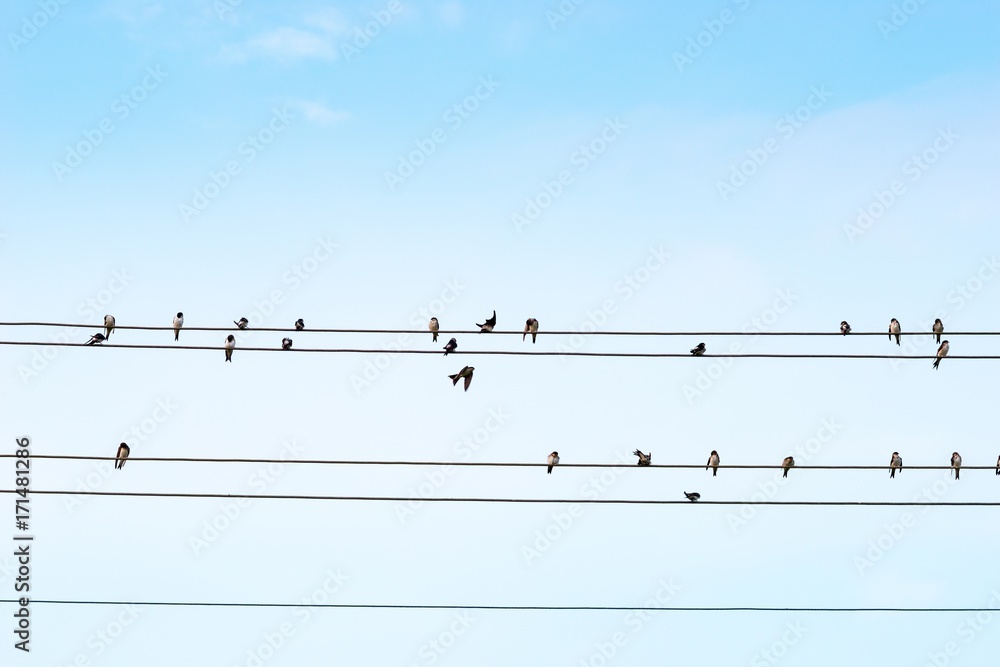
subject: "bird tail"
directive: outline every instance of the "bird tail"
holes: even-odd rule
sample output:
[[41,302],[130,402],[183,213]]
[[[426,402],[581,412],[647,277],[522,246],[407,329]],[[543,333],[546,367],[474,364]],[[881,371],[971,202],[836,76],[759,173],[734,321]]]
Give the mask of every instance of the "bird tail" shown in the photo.
[[438,340],[438,333],[436,332],[434,332],[432,342],[437,342]]
[[783,477],[785,477],[786,478],[788,473],[788,469],[786,468],[783,472]]
[[524,332],[522,335],[522,342],[524,342],[526,338],[527,332]]
[[553,466],[548,466],[547,473],[550,474],[551,474],[552,470],[553,470]]
[[175,330],[175,341],[179,341],[179,330]]
[[716,476],[717,476],[717,467],[713,468],[713,477]]
[[532,341],[534,345],[536,343],[537,333],[538,332],[533,332],[532,335],[533,340]]
[[896,469],[894,468],[892,468],[890,472],[890,478],[894,478],[895,476]]
[[448,376],[453,382],[453,386],[457,385],[457,383],[459,379],[459,374],[454,374]]
[[935,370],[938,369],[939,364],[940,362],[940,358],[937,358],[933,364],[933,367]]

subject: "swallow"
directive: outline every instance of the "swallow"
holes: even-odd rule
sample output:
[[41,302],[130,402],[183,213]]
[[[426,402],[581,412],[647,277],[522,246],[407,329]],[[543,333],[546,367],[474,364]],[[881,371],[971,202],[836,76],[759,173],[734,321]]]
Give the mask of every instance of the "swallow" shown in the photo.
[[720,458],[716,450],[712,450],[709,458],[707,463],[706,470],[710,468],[709,467],[713,468],[713,476],[717,476],[717,470],[720,462]]
[[560,460],[559,455],[557,451],[553,451],[547,458],[547,465],[548,463],[547,473],[551,474],[554,466],[559,464]]
[[464,377],[464,391],[468,391],[468,389],[471,384],[473,377],[474,367],[466,366],[457,373],[448,376],[453,382],[453,386],[457,385],[458,381]]
[[687,499],[692,502],[695,502],[699,500],[701,496],[700,493],[696,492],[689,493],[685,491],[684,494]]
[[892,318],[889,327],[889,340],[892,340],[894,334],[896,338],[897,345],[900,345],[900,336],[901,328],[900,324],[896,318]]
[[304,330],[304,319],[300,318],[296,320],[294,324],[294,328],[296,331],[300,331]]
[[291,350],[293,342],[291,338],[284,337],[281,342],[281,350]]
[[437,317],[432,317],[429,322],[428,328],[432,333],[432,342],[437,342],[438,340],[439,323]]
[[894,478],[897,470],[898,469],[901,473],[903,464],[898,452],[893,452],[891,457],[890,466],[890,478]]
[[954,452],[951,458],[951,466],[954,471],[954,477],[957,481],[959,478],[960,470],[962,463],[962,458],[958,452]]
[[944,331],[943,324],[940,318],[937,318],[934,323],[932,327],[932,331],[936,338],[936,343],[941,343],[941,335]]
[[115,328],[115,317],[109,314],[105,316],[104,320],[105,332],[105,338],[109,339],[112,332]]
[[118,448],[116,456],[115,469],[122,469],[130,452],[129,446],[123,441]]
[[783,477],[787,477],[789,469],[795,465],[794,458],[791,456],[789,456],[784,459],[782,463],[783,473]]
[[233,351],[235,349],[236,341],[234,336],[230,334],[227,337],[225,341],[225,362],[231,362]]
[[642,466],[647,466],[651,465],[651,454],[645,454],[641,451],[637,449],[633,452],[638,458],[637,465]]
[[445,350],[444,355],[447,356],[450,352],[454,352],[457,348],[457,340],[452,337],[443,349]]
[[104,335],[100,332],[93,335],[90,339],[85,345],[99,345],[103,343],[106,339]]
[[522,336],[522,343],[525,339],[527,334],[530,333],[532,336],[533,345],[536,341],[537,333],[539,324],[537,319],[533,318],[528,318],[526,321],[523,335]]
[[475,324],[481,328],[480,333],[487,332],[492,332],[496,324],[496,313],[494,309],[492,317],[488,319],[482,324]]
[[184,317],[183,312],[178,312],[174,318],[172,322],[175,335],[175,341],[179,341],[179,332],[183,325],[184,321]]
[[851,327],[847,321],[842,321],[840,325],[840,329],[841,333],[845,336],[851,332]]
[[704,355],[706,351],[706,347],[705,343],[701,342],[696,347],[691,349],[690,353],[695,356],[699,356]]
[[937,351],[937,357],[933,365],[934,370],[938,369],[940,362],[948,353],[950,348],[948,340],[944,340],[939,347]]
[[234,324],[240,329],[247,329],[249,323],[246,317],[241,317],[239,321],[234,321]]

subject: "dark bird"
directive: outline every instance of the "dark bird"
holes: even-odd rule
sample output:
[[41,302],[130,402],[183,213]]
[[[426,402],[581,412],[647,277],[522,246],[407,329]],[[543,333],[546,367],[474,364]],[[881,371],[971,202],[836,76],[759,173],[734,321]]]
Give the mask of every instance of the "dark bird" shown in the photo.
[[932,327],[932,331],[936,338],[936,343],[941,343],[941,335],[944,330],[943,324],[941,319],[937,318],[934,323]]
[[286,337],[281,340],[281,350],[291,350],[293,342],[291,338]]
[[178,312],[174,318],[172,323],[175,336],[175,341],[179,341],[179,332],[183,325],[184,319],[183,312]]
[[999,476],[1000,476],[1000,457],[998,457],[996,471],[996,475]]
[[553,451],[547,458],[547,465],[548,463],[547,473],[551,474],[554,466],[559,464],[560,460],[559,455],[557,451]]
[[122,469],[130,452],[129,446],[123,441],[118,448],[116,456],[115,469]]
[[951,458],[951,466],[954,471],[954,477],[957,481],[959,478],[960,470],[962,463],[962,458],[958,452],[954,452]]
[[783,477],[787,477],[789,469],[795,465],[794,458],[790,456],[784,459],[782,463],[783,473]]
[[437,317],[432,317],[429,322],[428,328],[432,333],[432,342],[437,342],[438,340],[439,323]]
[[487,332],[492,332],[496,324],[496,313],[494,309],[492,317],[488,319],[482,324],[475,324],[481,328],[480,333]]
[[696,347],[691,349],[690,353],[695,356],[700,356],[705,354],[706,350],[706,346],[704,342],[700,342]]
[[231,334],[226,337],[225,343],[225,362],[231,362],[232,358],[233,350],[235,349],[236,341],[235,337]]
[[695,502],[699,500],[701,496],[700,493],[696,492],[689,493],[685,491],[684,494],[687,499],[692,502]]
[[457,342],[456,338],[451,338],[448,343],[444,347],[444,355],[447,356],[450,352],[454,352],[457,348]]
[[527,334],[531,333],[533,345],[536,341],[537,333],[539,324],[537,319],[533,318],[528,318],[525,325],[524,332],[522,336],[522,343],[525,339]]
[[85,345],[99,345],[103,343],[106,339],[103,333],[97,332],[99,333],[94,334],[90,339]]
[[898,452],[893,452],[891,457],[890,466],[890,478],[894,478],[897,470],[900,472],[902,471],[902,460]]
[[105,332],[105,338],[109,339],[111,334],[115,328],[115,317],[109,314],[105,316],[104,320]]
[[453,382],[453,386],[457,385],[458,381],[464,377],[464,391],[467,391],[472,381],[473,377],[474,367],[466,366],[457,373],[448,376]]
[[933,365],[934,370],[938,369],[940,362],[948,354],[950,347],[949,342],[945,340],[941,342],[941,343],[937,351],[937,357]]
[[295,330],[298,331],[304,330],[304,321],[301,317],[295,321],[294,326]]
[[842,334],[846,336],[847,334],[851,333],[851,327],[847,321],[842,321],[840,325],[840,330]]
[[889,327],[889,340],[892,340],[894,334],[896,338],[897,345],[900,345],[900,336],[901,328],[900,324],[896,318],[892,318]]
[[238,322],[234,320],[234,324],[240,329],[247,329],[249,323],[246,317],[242,317]]
[[638,457],[637,465],[642,466],[647,466],[651,465],[651,454],[645,454],[640,450],[636,449],[633,453]]
[[717,476],[717,470],[720,462],[720,458],[716,450],[712,450],[709,458],[707,463],[706,470],[708,470],[710,466],[713,470],[713,476]]

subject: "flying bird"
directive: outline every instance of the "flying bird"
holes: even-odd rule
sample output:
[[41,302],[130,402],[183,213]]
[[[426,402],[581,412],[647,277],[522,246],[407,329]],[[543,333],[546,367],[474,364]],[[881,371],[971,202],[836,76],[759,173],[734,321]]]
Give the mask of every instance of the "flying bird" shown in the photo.
[[494,309],[492,317],[488,319],[482,324],[475,324],[481,328],[480,333],[487,332],[492,332],[496,324],[496,313]]
[[234,321],[234,324],[240,329],[247,329],[249,323],[246,317],[241,317],[239,321]]
[[109,314],[105,316],[104,320],[105,332],[105,338],[109,339],[112,332],[115,328],[115,317]]
[[536,341],[537,333],[539,324],[537,319],[533,318],[528,318],[525,325],[524,332],[522,336],[522,343],[525,339],[527,334],[530,333],[532,336],[533,345]]
[[784,459],[782,463],[783,473],[783,477],[787,477],[789,469],[795,465],[794,458],[791,456],[789,456]]
[[700,356],[705,354],[706,350],[706,346],[704,342],[700,342],[696,347],[691,349],[690,353],[695,356]]
[[106,339],[103,333],[98,332],[98,333],[92,335],[91,339],[84,345],[99,345],[103,343]]
[[633,453],[638,457],[637,465],[642,466],[647,466],[651,465],[651,454],[645,454],[640,450],[636,449]]
[[432,317],[429,322],[428,328],[432,333],[432,342],[437,342],[438,340],[439,323],[437,317]]
[[442,348],[445,350],[444,355],[447,356],[450,352],[454,352],[457,348],[457,342],[456,338],[451,338],[447,344]]
[[840,325],[840,330],[842,334],[846,336],[847,334],[851,333],[851,327],[847,321],[842,321]]
[[281,350],[291,350],[293,342],[291,338],[286,337],[281,340]]
[[709,467],[713,468],[713,476],[717,476],[717,470],[720,462],[720,458],[718,452],[713,449],[707,462],[706,471]]
[[941,343],[937,351],[937,357],[933,365],[934,370],[938,369],[940,362],[948,354],[950,347],[949,342],[945,340],[941,342]]
[[560,459],[559,455],[557,451],[553,451],[547,458],[547,465],[548,463],[547,473],[551,474],[554,466],[559,464]]
[[179,341],[179,332],[183,325],[184,321],[184,317],[183,312],[178,312],[174,318],[172,323],[175,336],[175,341]]
[[685,491],[684,494],[687,499],[692,502],[695,502],[699,500],[701,496],[700,493],[696,492],[689,493]]
[[129,446],[123,441],[118,448],[116,456],[115,469],[122,469],[130,452]]
[[934,323],[932,327],[932,331],[936,338],[936,343],[941,343],[941,335],[944,330],[943,324],[940,318],[937,318]]
[[900,324],[896,318],[892,318],[889,327],[889,340],[892,340],[894,334],[896,338],[897,345],[900,345],[900,336],[901,328]]
[[226,337],[225,343],[225,362],[231,362],[232,358],[233,350],[235,349],[236,341],[234,336],[231,334]]
[[959,478],[960,470],[962,463],[962,458],[958,452],[954,452],[951,458],[951,466],[954,470],[954,477],[957,481]]
[[294,327],[296,331],[300,331],[304,329],[304,321],[301,317],[295,321],[294,326]]
[[896,473],[897,469],[901,472],[903,463],[901,458],[898,452],[893,452],[891,457],[890,466],[890,478],[894,478]]
[[448,376],[453,382],[453,386],[457,385],[458,381],[464,377],[464,391],[467,391],[472,381],[473,377],[474,367],[466,366],[457,373]]

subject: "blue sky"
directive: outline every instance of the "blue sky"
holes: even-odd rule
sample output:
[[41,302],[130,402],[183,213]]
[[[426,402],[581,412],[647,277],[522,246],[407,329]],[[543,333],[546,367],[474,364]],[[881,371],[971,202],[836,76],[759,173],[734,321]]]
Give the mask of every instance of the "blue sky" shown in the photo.
[[[566,463],[632,462],[632,449],[652,450],[655,463],[701,463],[717,448],[724,464],[776,464],[793,452],[800,465],[880,465],[897,449],[907,465],[945,465],[957,449],[969,466],[995,463],[991,361],[871,360],[643,359],[477,356],[475,350],[684,352],[702,340],[717,351],[934,355],[930,334],[894,345],[880,337],[546,337],[545,330],[833,331],[847,318],[856,332],[883,331],[895,316],[906,331],[925,331],[940,316],[947,332],[997,330],[998,8],[987,2],[643,3],[285,2],[51,2],[4,4],[0,254],[2,320],[76,322],[77,329],[3,328],[0,338],[84,342],[108,312],[122,325],[166,325],[182,310],[188,326],[224,326],[244,315],[260,327],[421,328],[433,312],[445,329],[468,330],[496,309],[500,331],[540,319],[537,346],[511,336],[458,335],[461,356],[397,355],[391,349],[436,349],[429,336],[292,334],[296,347],[362,347],[386,351],[371,355],[266,354],[239,348],[277,346],[282,333],[242,333],[231,365],[223,363],[223,332],[181,332],[181,344],[220,346],[218,351],[113,349],[117,343],[172,344],[170,333],[120,330],[103,349],[1,347],[7,444],[28,435],[35,454],[111,455],[124,439],[135,456],[542,462],[554,448]],[[33,596],[39,599],[648,606],[1000,607],[991,508],[757,506],[754,500],[993,501],[998,481],[991,471],[966,471],[956,484],[945,471],[795,471],[780,485],[771,470],[562,469],[287,466],[131,463],[112,474],[109,463],[35,460],[31,483],[39,489],[391,496],[679,499],[683,490],[746,505],[655,506],[251,501],[35,496]],[[5,646],[15,664],[133,665],[152,656],[215,665],[397,664],[402,665],[643,665],[660,662],[769,665],[912,664],[987,664],[1000,631],[994,615],[636,613],[133,608],[38,605],[30,656]],[[995,354],[991,337],[952,336],[951,354]],[[469,393],[453,388],[446,377],[468,364],[477,368]],[[0,558],[0,586],[12,595],[11,557]]]

